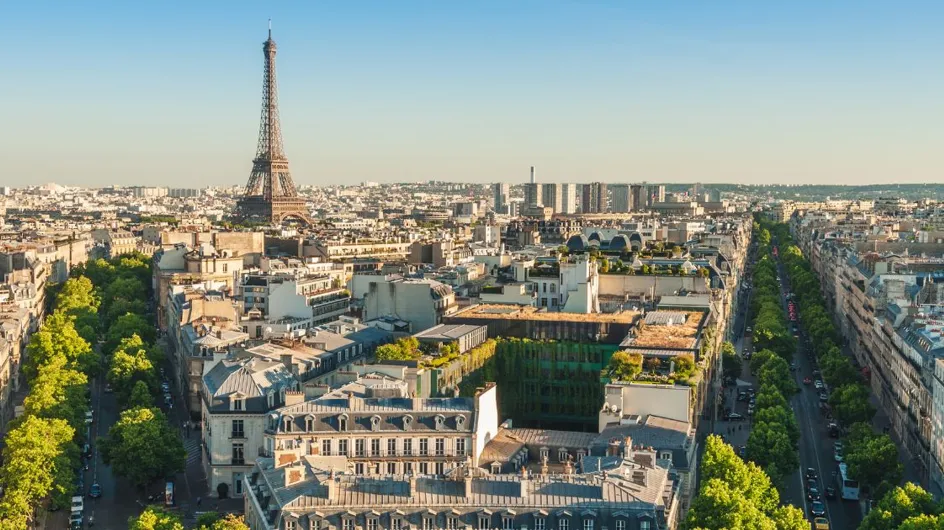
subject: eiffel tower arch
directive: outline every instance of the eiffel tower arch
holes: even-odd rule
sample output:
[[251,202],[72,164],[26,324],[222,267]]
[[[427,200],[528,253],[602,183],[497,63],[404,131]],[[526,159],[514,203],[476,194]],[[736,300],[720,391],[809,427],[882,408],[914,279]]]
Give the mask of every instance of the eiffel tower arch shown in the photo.
[[288,219],[296,219],[310,226],[313,222],[304,199],[299,196],[289,170],[289,162],[284,152],[280,125],[276,71],[276,59],[277,47],[272,35],[270,22],[268,38],[263,45],[265,62],[264,69],[262,105],[257,149],[249,179],[243,196],[237,201],[236,214],[239,219],[279,224]]

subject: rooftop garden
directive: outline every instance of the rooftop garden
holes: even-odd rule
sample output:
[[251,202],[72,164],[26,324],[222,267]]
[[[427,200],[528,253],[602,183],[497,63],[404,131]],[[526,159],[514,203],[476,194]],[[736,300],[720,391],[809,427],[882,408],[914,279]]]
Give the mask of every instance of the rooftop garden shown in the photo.
[[691,386],[696,369],[694,358],[691,354],[681,354],[667,360],[656,357],[647,357],[637,353],[632,353],[620,350],[614,353],[602,374],[614,381],[621,381],[660,384],[681,384]]

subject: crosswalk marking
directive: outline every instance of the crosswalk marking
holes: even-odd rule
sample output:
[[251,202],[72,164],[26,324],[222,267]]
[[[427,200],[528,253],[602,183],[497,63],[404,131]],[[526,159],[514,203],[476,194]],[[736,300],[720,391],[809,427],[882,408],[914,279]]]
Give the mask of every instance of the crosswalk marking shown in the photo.
[[189,465],[199,461],[201,457],[201,443],[199,438],[185,438],[183,443],[187,456],[187,464]]

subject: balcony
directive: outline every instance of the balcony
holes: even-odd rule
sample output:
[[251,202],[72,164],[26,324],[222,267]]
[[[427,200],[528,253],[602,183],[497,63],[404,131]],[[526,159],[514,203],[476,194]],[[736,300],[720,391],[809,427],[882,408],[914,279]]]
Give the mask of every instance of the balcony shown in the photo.
[[243,431],[233,431],[232,433],[231,431],[230,439],[246,439],[245,432]]

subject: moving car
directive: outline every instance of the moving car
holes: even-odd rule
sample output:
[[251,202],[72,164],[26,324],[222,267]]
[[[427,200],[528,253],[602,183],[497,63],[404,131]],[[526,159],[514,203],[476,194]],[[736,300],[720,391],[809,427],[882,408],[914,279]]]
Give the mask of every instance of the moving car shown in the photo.
[[812,384],[812,379],[809,377],[805,377],[803,380],[803,384],[808,385]]
[[806,469],[805,478],[808,480],[814,480],[818,478],[816,470],[813,468],[808,468]]
[[821,501],[821,495],[817,487],[810,487],[807,493],[807,497],[808,501]]
[[727,417],[728,422],[729,421],[742,421],[745,419],[743,415],[736,413],[729,413]]
[[814,501],[810,506],[810,512],[813,516],[818,517],[825,517],[825,508],[824,504],[820,501]]
[[813,526],[814,530],[829,530],[830,528],[829,521],[824,517],[815,517],[813,521]]
[[90,409],[85,412],[85,423],[89,424],[93,423],[93,413]]
[[112,393],[113,391],[112,387],[110,384],[106,383],[104,390],[105,393]]
[[102,490],[100,484],[96,483],[93,483],[90,489],[89,493],[89,497],[94,498],[100,498],[102,494]]
[[826,499],[835,499],[836,497],[836,491],[834,487],[830,486],[826,487],[824,491],[824,495]]

